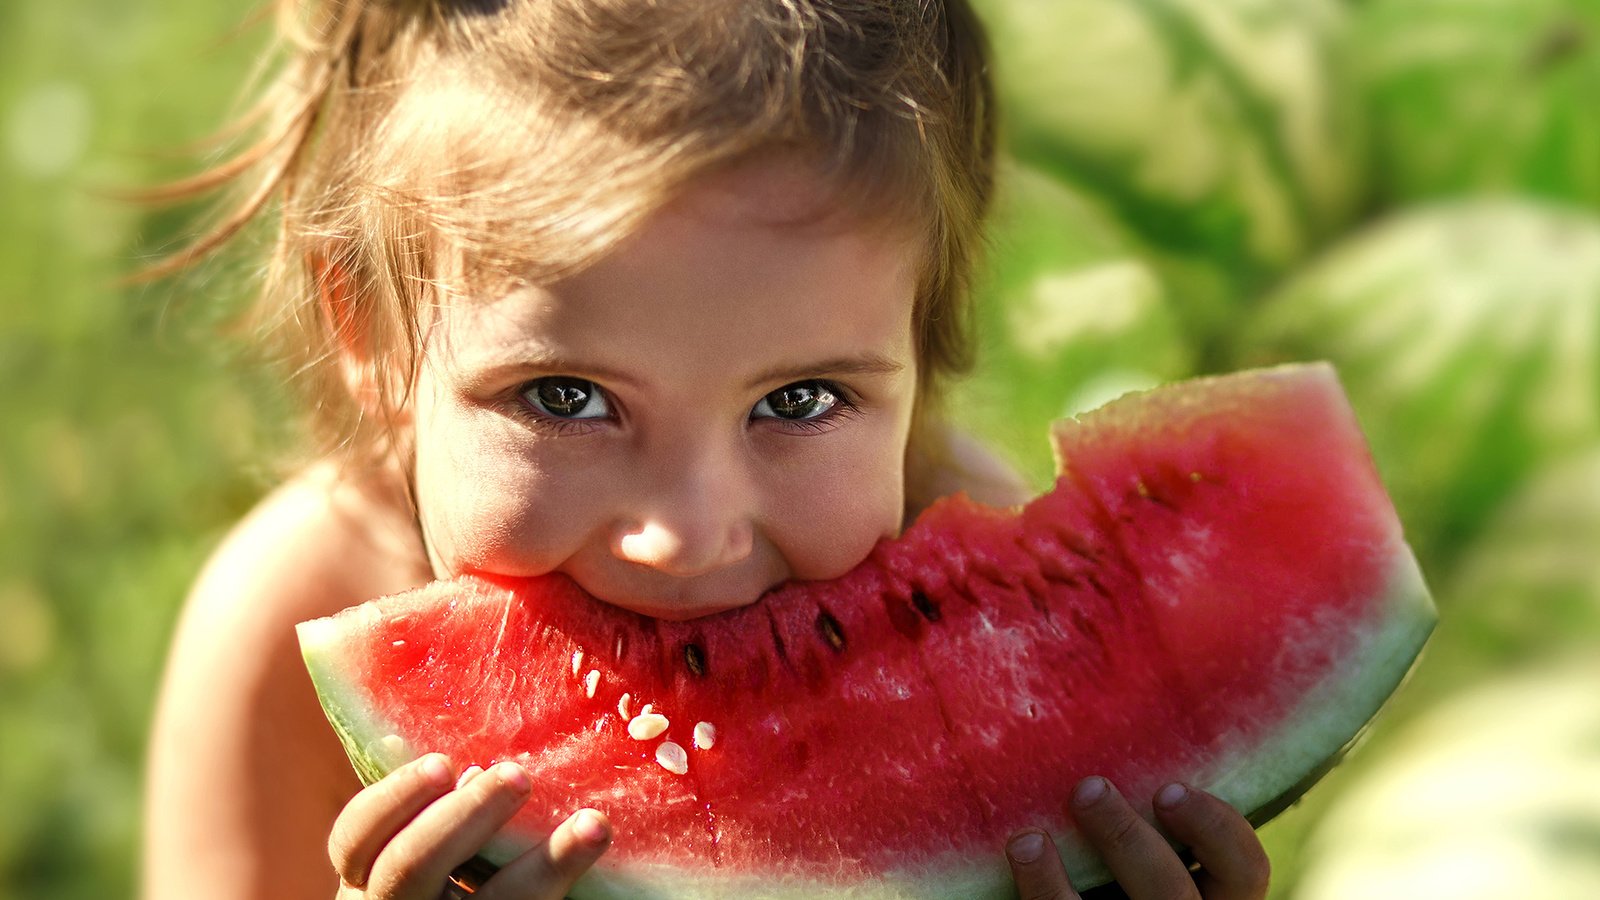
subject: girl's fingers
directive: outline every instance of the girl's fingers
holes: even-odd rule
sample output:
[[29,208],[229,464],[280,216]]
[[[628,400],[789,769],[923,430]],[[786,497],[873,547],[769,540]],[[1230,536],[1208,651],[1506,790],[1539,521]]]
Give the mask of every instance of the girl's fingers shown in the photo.
[[1031,829],[1014,834],[1007,842],[1006,853],[1019,900],[1080,900],[1080,895],[1072,888],[1054,842],[1047,833]]
[[531,791],[531,782],[525,769],[513,763],[503,762],[467,781],[460,787],[423,809],[409,824],[397,833],[377,856],[368,879],[369,895],[387,900],[437,900],[450,872],[477,853],[496,831],[519,810]]
[[1201,896],[1191,874],[1169,844],[1153,826],[1140,817],[1106,779],[1095,776],[1083,780],[1075,788],[1071,804],[1073,814],[1085,838],[1101,856],[1117,881],[1132,900],[1200,900]]
[[1162,789],[1156,796],[1155,809],[1158,820],[1175,839],[1188,846],[1202,869],[1198,876],[1206,900],[1259,900],[1267,895],[1271,862],[1249,822],[1228,804],[1204,792],[1175,783]]
[[365,885],[377,856],[397,833],[421,811],[451,789],[454,777],[448,758],[441,754],[428,754],[404,766],[364,789],[344,807],[331,829],[328,846],[330,861],[345,884],[358,888]]
[[525,853],[505,866],[473,895],[475,900],[560,900],[572,885],[609,847],[613,834],[604,814],[592,809],[583,809],[573,814],[554,830],[547,841]]

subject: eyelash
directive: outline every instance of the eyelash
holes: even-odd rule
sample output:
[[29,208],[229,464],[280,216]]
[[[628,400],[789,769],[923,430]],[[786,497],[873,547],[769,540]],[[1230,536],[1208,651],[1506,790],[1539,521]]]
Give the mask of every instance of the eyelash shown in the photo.
[[[534,388],[543,378],[537,378],[520,384],[513,389],[508,405],[512,412],[524,422],[535,428],[555,436],[573,436],[591,433],[604,424],[615,421],[615,414],[602,418],[571,419],[548,415],[540,411],[525,398],[525,394]],[[605,397],[607,403],[615,410],[615,400],[598,385],[594,385]]]
[[[860,408],[849,392],[837,383],[826,379],[805,379],[798,383],[814,382],[824,387],[837,398],[836,404],[821,415],[808,419],[786,419],[779,417],[749,417],[748,421],[766,421],[773,427],[791,433],[822,434],[859,414]],[[615,421],[615,414],[604,418],[572,419],[553,416],[541,412],[523,396],[538,384],[541,379],[533,379],[514,388],[509,404],[512,410],[520,419],[534,427],[556,436],[571,436],[591,433],[603,424]],[[596,385],[614,410],[617,402],[604,388]]]
[[564,419],[545,415],[532,408],[527,403],[516,403],[516,411],[521,419],[536,428],[556,436],[572,436],[592,433],[606,419]]
[[779,417],[762,417],[763,421],[771,422],[771,426],[793,433],[820,434],[828,431],[858,414],[860,409],[849,393],[837,383],[826,379],[804,379],[798,384],[815,383],[825,388],[836,397],[837,401],[835,405],[817,417],[806,419],[786,419]]

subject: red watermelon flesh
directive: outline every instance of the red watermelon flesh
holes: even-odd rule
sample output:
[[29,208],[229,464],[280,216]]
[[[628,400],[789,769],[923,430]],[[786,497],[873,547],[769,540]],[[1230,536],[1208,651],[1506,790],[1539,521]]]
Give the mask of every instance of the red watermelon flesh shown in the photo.
[[[749,607],[682,623],[649,619],[596,601],[564,577],[498,582],[465,578],[386,598],[299,626],[302,647],[326,711],[367,781],[429,750],[467,764],[516,759],[532,771],[534,796],[485,856],[503,863],[582,805],[605,810],[617,830],[613,848],[571,893],[572,898],[1012,897],[1001,845],[1012,829],[1039,824],[1054,832],[1078,887],[1109,877],[1075,834],[1064,801],[1080,777],[1105,774],[1130,798],[1148,798],[1168,780],[1185,780],[1224,798],[1259,822],[1302,792],[1345,747],[1405,675],[1434,623],[1433,606],[1332,368],[1311,364],[1198,380],[1127,397],[1056,428],[1061,474],[1054,489],[1019,510],[995,510],[958,497],[942,501],[839,580],[783,585]],[[646,730],[645,704],[666,721],[660,735]]]

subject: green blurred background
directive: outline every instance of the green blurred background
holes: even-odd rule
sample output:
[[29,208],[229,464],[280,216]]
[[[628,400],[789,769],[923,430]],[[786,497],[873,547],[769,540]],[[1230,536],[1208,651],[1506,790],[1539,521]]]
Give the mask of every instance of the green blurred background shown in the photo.
[[[1443,621],[1420,667],[1348,762],[1262,833],[1276,864],[1275,897],[1600,897],[1600,158],[1600,0],[980,0],[996,45],[1007,151],[992,267],[984,285],[982,366],[956,407],[1043,486],[1050,476],[1044,423],[1130,389],[1180,377],[1296,358],[1328,358],[1338,364],[1437,596]],[[195,208],[153,210],[111,199],[115,190],[192,172],[197,157],[176,152],[226,119],[267,29],[239,29],[250,10],[196,0],[0,4],[0,565],[0,900],[129,897],[134,883],[143,745],[166,643],[188,581],[220,534],[268,485],[295,437],[278,381],[225,326],[252,286],[248,264],[216,265],[159,286],[125,286],[119,279],[193,231]]]

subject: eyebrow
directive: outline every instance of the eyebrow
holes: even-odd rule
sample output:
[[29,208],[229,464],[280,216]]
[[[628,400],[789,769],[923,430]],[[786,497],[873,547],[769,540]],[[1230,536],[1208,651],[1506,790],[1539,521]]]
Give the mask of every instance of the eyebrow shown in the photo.
[[889,376],[897,374],[904,369],[903,364],[876,353],[868,353],[857,356],[838,357],[814,362],[794,364],[781,364],[760,372],[749,381],[750,388],[774,382],[797,380],[824,375],[874,376]]
[[639,383],[637,379],[621,371],[602,365],[576,361],[555,353],[541,345],[520,347],[517,352],[485,354],[485,358],[472,360],[473,382],[486,382],[500,379],[505,373],[530,371],[554,374],[573,374],[603,382],[635,386]]
[[[604,365],[570,359],[538,345],[522,349],[521,354],[493,355],[486,359],[474,360],[476,376],[471,381],[492,381],[510,371],[533,371],[553,373],[570,373],[602,382],[638,386],[640,381],[631,375]],[[754,389],[763,385],[826,376],[891,376],[900,373],[906,367],[901,363],[877,353],[869,352],[860,355],[835,357],[813,362],[781,363],[759,372],[748,380],[749,388]]]

